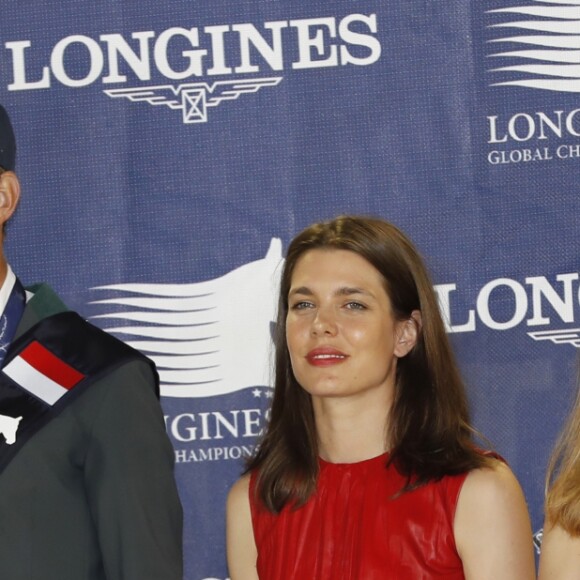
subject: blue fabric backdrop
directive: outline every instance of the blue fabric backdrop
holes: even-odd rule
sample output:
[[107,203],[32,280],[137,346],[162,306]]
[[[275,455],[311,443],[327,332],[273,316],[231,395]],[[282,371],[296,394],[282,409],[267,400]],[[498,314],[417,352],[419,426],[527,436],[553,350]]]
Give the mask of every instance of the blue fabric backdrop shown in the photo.
[[8,231],[8,257],[23,281],[48,280],[73,308],[152,357],[160,367],[164,411],[176,454],[176,471],[185,512],[186,580],[225,579],[224,508],[226,494],[264,423],[271,393],[269,373],[270,333],[279,268],[288,241],[307,224],[342,213],[379,215],[397,224],[415,240],[429,264],[469,390],[475,422],[512,466],[524,488],[536,532],[542,525],[543,481],[548,455],[573,395],[576,353],[580,343],[579,245],[580,121],[580,0],[332,1],[73,0],[64,3],[3,0],[0,24],[0,100],[12,114],[19,142],[18,171],[24,186],[22,204]]

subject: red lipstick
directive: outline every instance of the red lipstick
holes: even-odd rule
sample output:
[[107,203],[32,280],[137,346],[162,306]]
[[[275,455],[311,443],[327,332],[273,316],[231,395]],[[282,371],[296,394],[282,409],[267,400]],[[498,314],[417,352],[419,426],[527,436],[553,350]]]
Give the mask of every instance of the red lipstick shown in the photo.
[[305,357],[309,364],[313,366],[323,367],[332,366],[343,362],[349,357],[347,355],[337,349],[330,347],[319,347],[310,351]]

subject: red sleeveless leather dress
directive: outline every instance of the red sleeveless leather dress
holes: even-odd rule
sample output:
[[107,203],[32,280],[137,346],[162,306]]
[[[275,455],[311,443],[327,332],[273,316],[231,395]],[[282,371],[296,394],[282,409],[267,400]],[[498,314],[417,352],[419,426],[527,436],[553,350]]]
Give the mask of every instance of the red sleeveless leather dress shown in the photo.
[[389,455],[383,455],[372,459],[353,464],[333,464],[320,460],[320,472],[317,490],[304,506],[296,510],[285,507],[279,515],[270,513],[254,499],[255,478],[252,474],[250,486],[250,501],[254,533],[258,553],[257,568],[260,580],[420,580],[435,579],[464,580],[462,564],[456,549],[453,533],[453,522],[459,493],[467,475],[447,476],[441,480],[393,498],[404,484],[404,479],[393,466],[385,467]]

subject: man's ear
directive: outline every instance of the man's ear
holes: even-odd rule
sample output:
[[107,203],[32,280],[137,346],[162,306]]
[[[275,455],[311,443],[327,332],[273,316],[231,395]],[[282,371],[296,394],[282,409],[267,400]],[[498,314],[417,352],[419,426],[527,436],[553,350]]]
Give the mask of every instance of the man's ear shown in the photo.
[[3,226],[13,214],[17,207],[20,195],[20,184],[16,174],[11,171],[1,173],[0,178],[0,226]]
[[399,322],[396,334],[396,341],[394,353],[399,359],[407,355],[413,348],[417,342],[422,326],[422,318],[420,310],[414,310],[411,314],[410,318]]

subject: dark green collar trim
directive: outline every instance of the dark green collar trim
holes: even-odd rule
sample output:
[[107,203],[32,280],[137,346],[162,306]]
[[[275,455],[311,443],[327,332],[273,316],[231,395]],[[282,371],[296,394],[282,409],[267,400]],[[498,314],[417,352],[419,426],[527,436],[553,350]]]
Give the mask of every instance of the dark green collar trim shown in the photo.
[[25,332],[41,319],[56,314],[67,311],[68,309],[55,292],[47,285],[42,283],[33,285],[26,287],[27,290],[35,295],[28,301],[22,318],[17,330],[17,336]]

